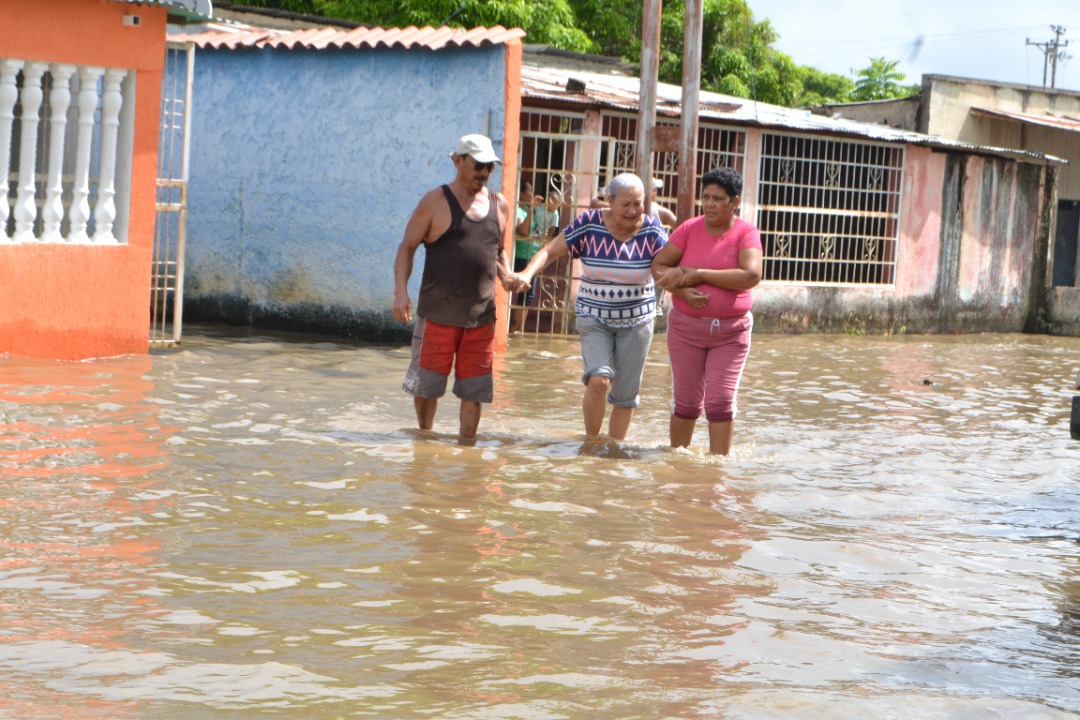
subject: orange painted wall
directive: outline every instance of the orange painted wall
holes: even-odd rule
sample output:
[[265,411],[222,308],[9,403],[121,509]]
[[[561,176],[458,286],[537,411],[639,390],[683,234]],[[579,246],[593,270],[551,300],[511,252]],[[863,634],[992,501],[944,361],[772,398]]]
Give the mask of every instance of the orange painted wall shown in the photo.
[[[0,30],[0,57],[124,68],[135,71],[135,124],[127,244],[104,246],[53,244],[0,245],[0,353],[63,360],[72,360],[148,352],[150,314],[149,305],[160,94],[166,42],[166,9],[97,0],[34,0],[30,2],[5,3]],[[142,23],[136,28],[122,25],[124,14],[139,14]]]
[[[516,189],[520,135],[521,91],[522,88],[521,69],[523,48],[520,39],[506,42],[506,69],[505,92],[506,102],[503,153],[502,184],[501,192],[510,204],[510,222],[504,232],[503,245],[505,256],[510,259],[513,255],[513,227],[518,198]],[[496,283],[496,299],[497,315],[495,344],[497,352],[503,352],[507,349],[508,332],[509,296],[499,283]]]

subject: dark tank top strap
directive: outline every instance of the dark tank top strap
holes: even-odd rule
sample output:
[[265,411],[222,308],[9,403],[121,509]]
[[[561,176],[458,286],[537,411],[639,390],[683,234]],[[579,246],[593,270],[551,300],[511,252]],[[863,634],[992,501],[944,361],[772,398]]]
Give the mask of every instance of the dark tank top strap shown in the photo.
[[441,188],[447,200],[451,213],[451,222],[448,230],[457,230],[460,226],[465,213],[449,186],[444,184]]

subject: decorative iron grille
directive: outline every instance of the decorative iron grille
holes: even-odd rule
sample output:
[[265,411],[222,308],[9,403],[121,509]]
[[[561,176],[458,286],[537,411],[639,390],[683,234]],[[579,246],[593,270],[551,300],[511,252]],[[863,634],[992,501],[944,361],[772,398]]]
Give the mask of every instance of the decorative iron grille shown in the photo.
[[757,198],[758,208],[757,223],[763,242],[763,280],[809,284],[892,285],[895,281],[904,154],[904,148],[885,144],[845,141],[819,137],[763,133]]

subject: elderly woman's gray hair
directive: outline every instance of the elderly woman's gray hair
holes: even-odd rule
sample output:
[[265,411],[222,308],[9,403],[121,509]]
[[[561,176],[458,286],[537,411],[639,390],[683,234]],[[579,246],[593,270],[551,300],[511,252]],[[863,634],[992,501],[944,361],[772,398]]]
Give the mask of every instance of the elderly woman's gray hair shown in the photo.
[[621,190],[628,189],[635,189],[644,195],[644,186],[641,180],[636,174],[630,173],[623,173],[614,177],[606,187],[604,192],[609,201],[613,201],[618,195]]

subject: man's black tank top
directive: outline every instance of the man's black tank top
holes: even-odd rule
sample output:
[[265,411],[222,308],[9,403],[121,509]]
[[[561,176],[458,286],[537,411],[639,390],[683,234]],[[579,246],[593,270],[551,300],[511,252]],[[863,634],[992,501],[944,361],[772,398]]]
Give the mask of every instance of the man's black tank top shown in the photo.
[[447,184],[442,189],[451,210],[451,222],[447,230],[433,242],[425,244],[425,262],[419,295],[417,312],[421,317],[441,324],[462,327],[477,327],[495,322],[494,284],[497,274],[496,269],[502,237],[495,194],[489,192],[490,201],[487,216],[480,220],[474,220],[468,217]]

